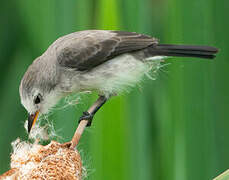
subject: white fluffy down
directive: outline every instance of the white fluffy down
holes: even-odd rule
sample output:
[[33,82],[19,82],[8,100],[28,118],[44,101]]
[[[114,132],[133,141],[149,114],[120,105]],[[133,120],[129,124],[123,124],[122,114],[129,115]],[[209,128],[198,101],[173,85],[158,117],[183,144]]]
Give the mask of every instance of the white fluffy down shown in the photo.
[[78,78],[74,81],[77,81],[82,89],[87,89],[96,90],[103,94],[114,94],[119,93],[124,91],[128,91],[129,87],[133,87],[141,81],[144,75],[149,76],[149,72],[154,73],[160,68],[160,64],[161,60],[165,58],[164,56],[158,56],[144,60],[143,61],[139,60],[134,56],[130,54],[123,54],[112,59],[104,63],[100,66],[98,66],[92,70],[83,74]]

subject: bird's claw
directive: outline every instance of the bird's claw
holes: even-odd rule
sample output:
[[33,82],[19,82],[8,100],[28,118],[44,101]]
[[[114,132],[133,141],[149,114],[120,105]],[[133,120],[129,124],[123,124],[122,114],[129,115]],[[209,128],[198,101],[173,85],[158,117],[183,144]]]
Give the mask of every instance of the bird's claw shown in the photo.
[[87,120],[88,121],[87,126],[88,127],[90,127],[92,122],[93,116],[94,115],[90,113],[86,111],[87,112],[83,112],[83,114],[79,119],[79,123],[83,120]]

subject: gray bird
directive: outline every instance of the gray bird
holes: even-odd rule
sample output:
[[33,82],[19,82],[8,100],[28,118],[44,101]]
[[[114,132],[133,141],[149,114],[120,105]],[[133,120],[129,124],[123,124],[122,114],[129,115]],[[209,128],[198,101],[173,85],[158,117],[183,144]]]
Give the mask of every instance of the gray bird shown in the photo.
[[190,57],[213,59],[218,51],[216,47],[202,46],[178,45],[160,44],[157,39],[149,36],[132,32],[100,30],[87,30],[69,34],[59,38],[39,57],[34,60],[27,70],[22,79],[19,90],[22,105],[25,107],[29,114],[28,123],[28,131],[29,133],[38,118],[38,115],[47,113],[60,99],[70,94],[85,91],[94,91],[98,92],[100,102],[97,106],[96,110],[92,113],[84,112],[80,120],[84,119],[88,120],[88,126],[90,126],[93,117],[96,112],[111,96],[115,95],[136,84],[141,80],[143,76],[159,66],[160,62],[167,57],[171,56]]

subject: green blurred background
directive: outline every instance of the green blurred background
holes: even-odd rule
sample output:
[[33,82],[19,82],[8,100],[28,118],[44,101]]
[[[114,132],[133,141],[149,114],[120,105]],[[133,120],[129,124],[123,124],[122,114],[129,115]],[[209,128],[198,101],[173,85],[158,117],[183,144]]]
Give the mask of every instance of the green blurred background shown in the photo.
[[[148,80],[143,84],[141,89],[135,88],[128,94],[119,97],[115,97],[104,106],[95,117],[93,126],[85,132],[79,146],[85,166],[88,168],[89,175],[88,179],[99,180],[135,179],[140,180],[200,180],[211,179],[225,170],[229,167],[229,86],[228,82],[229,70],[229,31],[228,14],[229,0],[98,0],[41,0],[37,1],[27,0],[20,1],[10,0],[1,0],[0,11],[0,160],[0,174],[9,169],[10,154],[12,149],[10,143],[18,137],[25,137],[25,131],[22,125],[27,116],[26,112],[20,103],[18,89],[20,81],[29,64],[38,56],[42,54],[53,41],[63,35],[76,31],[87,29],[110,29],[130,31],[148,34],[159,38],[163,43],[198,44],[213,45],[221,49],[215,61],[210,61],[188,58],[173,58],[166,61],[172,64],[161,69],[157,80],[153,81]],[[62,142],[70,140],[76,127],[78,119],[82,113],[96,98],[96,94],[85,96],[78,106],[56,111],[49,118],[53,120],[55,127],[63,138]]]

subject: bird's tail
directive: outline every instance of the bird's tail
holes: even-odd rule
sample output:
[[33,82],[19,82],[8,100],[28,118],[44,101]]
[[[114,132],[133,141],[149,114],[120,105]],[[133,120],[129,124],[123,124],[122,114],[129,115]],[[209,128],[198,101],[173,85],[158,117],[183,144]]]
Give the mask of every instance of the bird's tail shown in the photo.
[[158,45],[153,45],[147,48],[147,52],[148,56],[169,56],[188,57],[195,57],[200,58],[213,59],[218,51],[218,49],[214,47],[206,46],[185,45],[181,45],[163,44],[156,44]]

